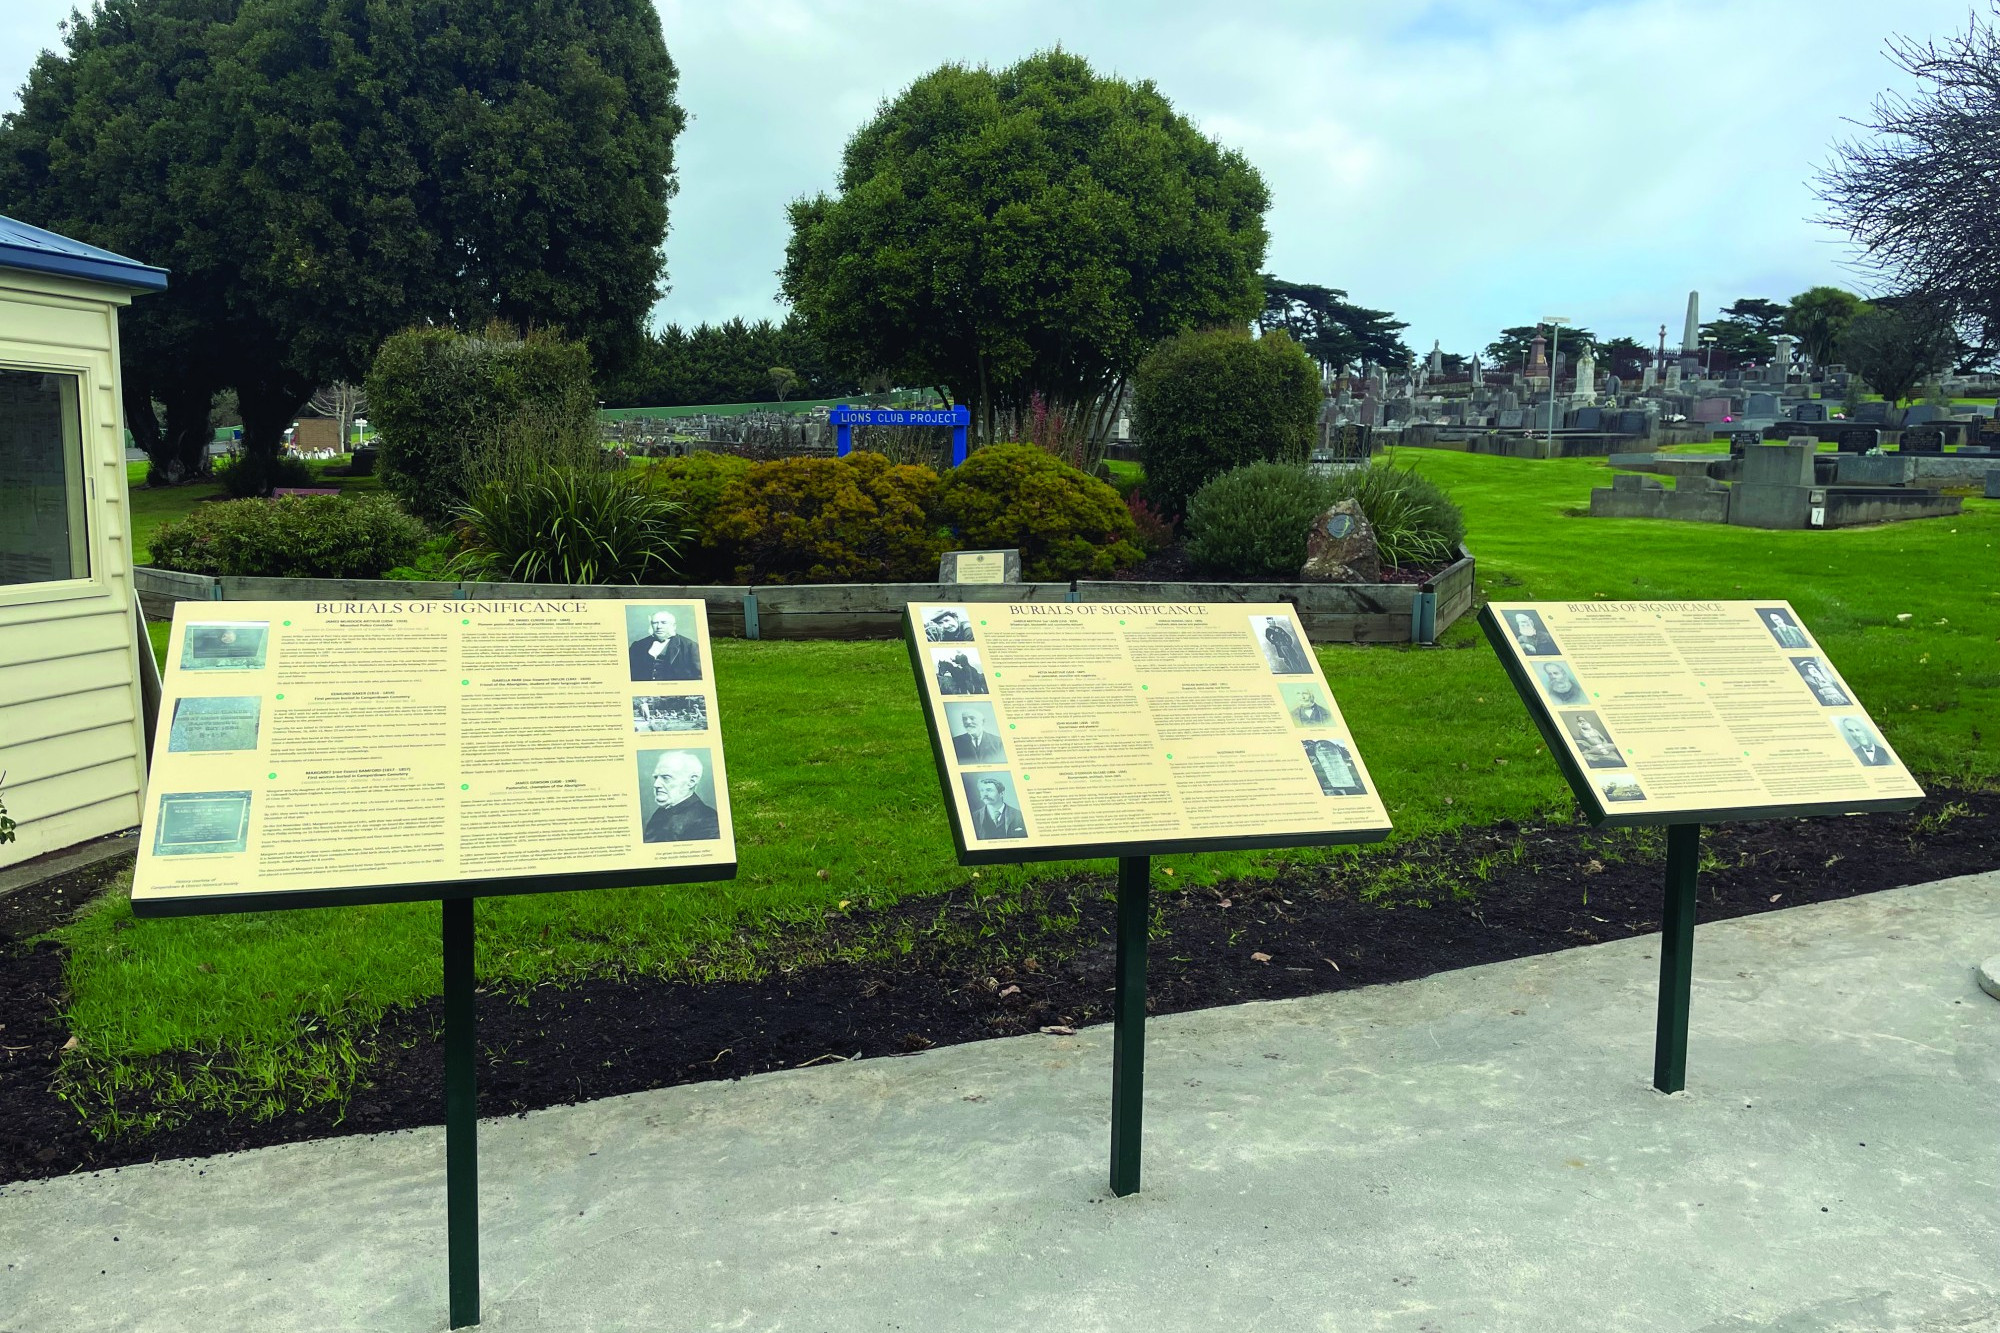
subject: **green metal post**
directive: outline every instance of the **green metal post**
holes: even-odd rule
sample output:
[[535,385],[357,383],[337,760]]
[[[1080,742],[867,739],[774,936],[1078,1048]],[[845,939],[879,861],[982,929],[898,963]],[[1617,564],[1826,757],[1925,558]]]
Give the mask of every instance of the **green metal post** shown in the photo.
[[1117,901],[1110,1187],[1114,1195],[1124,1197],[1140,1190],[1147,948],[1149,924],[1149,856],[1119,858]]
[[456,1329],[480,1323],[478,1238],[473,898],[443,900],[443,931],[449,1328]]
[[1698,824],[1668,825],[1666,875],[1663,914],[1654,1085],[1659,1091],[1670,1094],[1683,1090],[1685,1083],[1700,830]]

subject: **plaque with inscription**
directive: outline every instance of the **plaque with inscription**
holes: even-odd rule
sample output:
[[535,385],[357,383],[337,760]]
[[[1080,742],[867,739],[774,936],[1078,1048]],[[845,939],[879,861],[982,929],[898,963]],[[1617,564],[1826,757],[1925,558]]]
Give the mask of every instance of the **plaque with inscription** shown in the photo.
[[1286,605],[1043,603],[909,604],[906,620],[910,650],[961,864],[968,865],[1093,856],[1138,856],[1180,851],[1342,844],[1381,840],[1391,829],[1385,808],[1291,606]]
[[135,915],[156,916],[732,878],[736,855],[704,602],[456,601],[177,604],[132,898]]
[[1775,601],[1491,603],[1479,620],[1591,821],[1604,825],[1699,824],[1723,820],[1909,809],[1924,795],[1803,621],[1787,602]]

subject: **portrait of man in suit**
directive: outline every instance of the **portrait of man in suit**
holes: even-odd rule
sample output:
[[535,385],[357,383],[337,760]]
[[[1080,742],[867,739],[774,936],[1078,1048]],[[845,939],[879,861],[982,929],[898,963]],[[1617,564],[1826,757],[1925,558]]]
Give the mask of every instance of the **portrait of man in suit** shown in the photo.
[[1584,694],[1578,681],[1564,661],[1550,661],[1536,664],[1544,688],[1556,703],[1568,705],[1581,703],[1584,699]]
[[1893,759],[1887,748],[1876,739],[1863,719],[1855,716],[1848,716],[1838,719],[1838,726],[1843,738],[1863,766],[1886,766],[1892,764]]
[[1004,764],[1006,760],[1004,746],[997,733],[990,705],[957,705],[949,710],[953,745],[956,756],[961,764]]
[[1560,652],[1550,636],[1538,613],[1527,611],[1514,611],[1507,614],[1506,618],[1521,652],[1527,656],[1553,656]]
[[1325,706],[1315,686],[1285,686],[1280,689],[1289,706],[1288,712],[1295,725],[1302,728],[1312,728],[1327,725],[1334,714]]
[[1271,672],[1278,675],[1310,675],[1313,669],[1309,655],[1303,646],[1288,617],[1270,616],[1254,616],[1250,618]]
[[643,839],[647,843],[712,840],[720,837],[718,811],[702,799],[700,789],[707,774],[702,752],[691,750],[672,750],[657,752],[641,752],[642,768],[649,755],[654,755],[649,786],[653,808],[644,824]]
[[673,608],[655,608],[649,618],[649,633],[631,643],[629,648],[630,676],[633,681],[674,681],[697,680],[701,678],[699,651],[693,639],[680,633],[677,616]]
[[1786,612],[1776,608],[1759,610],[1767,628],[1781,647],[1791,649],[1803,649],[1808,646],[1806,636]]
[[975,840],[1026,838],[1027,832],[1019,807],[1012,800],[1011,782],[1005,774],[983,773],[965,776],[971,814],[971,833]]

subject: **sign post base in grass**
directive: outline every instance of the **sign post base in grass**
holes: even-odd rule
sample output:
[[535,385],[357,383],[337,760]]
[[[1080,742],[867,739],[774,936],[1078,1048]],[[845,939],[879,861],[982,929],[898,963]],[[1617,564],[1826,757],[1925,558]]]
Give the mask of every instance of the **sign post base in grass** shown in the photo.
[[1148,947],[1150,858],[1145,856],[1119,857],[1117,890],[1110,1187],[1114,1195],[1124,1197],[1140,1190],[1147,954]]
[[445,1067],[449,1328],[456,1329],[480,1323],[479,1291],[478,1193],[473,898],[443,899],[443,988]]
[[1654,1080],[1655,1089],[1670,1095],[1685,1088],[1691,988],[1691,972],[1700,836],[1700,824],[1668,825]]

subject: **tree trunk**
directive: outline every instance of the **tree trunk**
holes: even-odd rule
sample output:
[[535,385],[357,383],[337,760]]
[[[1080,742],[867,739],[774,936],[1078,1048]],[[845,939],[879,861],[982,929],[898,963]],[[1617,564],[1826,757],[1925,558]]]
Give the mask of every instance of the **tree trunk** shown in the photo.
[[280,384],[239,384],[237,388],[239,407],[243,420],[244,464],[261,468],[264,474],[258,489],[262,494],[269,495],[274,484],[270,466],[282,450],[284,433],[310,396],[310,391]]
[[166,392],[164,398],[167,414],[165,440],[178,473],[177,480],[190,480],[208,472],[208,446],[213,437],[211,422],[213,391],[205,387],[183,384]]
[[127,430],[131,432],[136,447],[146,454],[152,469],[163,480],[172,480],[172,459],[153,404],[150,387],[129,374],[124,377],[121,393]]

